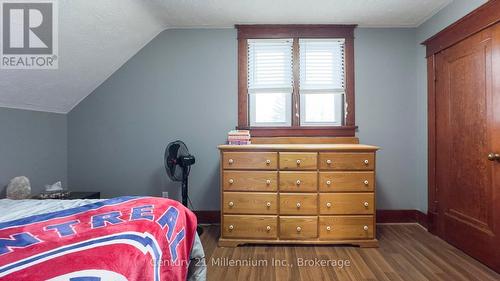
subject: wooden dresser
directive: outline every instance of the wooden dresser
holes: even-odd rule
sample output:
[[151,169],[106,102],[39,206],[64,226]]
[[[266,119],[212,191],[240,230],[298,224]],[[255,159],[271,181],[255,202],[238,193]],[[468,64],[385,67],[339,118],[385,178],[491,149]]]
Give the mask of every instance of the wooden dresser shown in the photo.
[[351,244],[363,247],[376,247],[378,243],[376,238],[375,217],[375,153],[379,147],[357,144],[254,144],[241,146],[233,145],[219,145],[221,156],[221,237],[218,245],[232,247],[242,244],[251,243],[282,244]]

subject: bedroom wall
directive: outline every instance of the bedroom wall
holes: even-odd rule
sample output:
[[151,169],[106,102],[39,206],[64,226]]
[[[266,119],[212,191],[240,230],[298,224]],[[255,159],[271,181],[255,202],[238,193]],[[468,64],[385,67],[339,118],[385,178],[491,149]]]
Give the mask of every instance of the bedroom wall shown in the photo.
[[379,145],[381,149],[377,154],[377,209],[416,209],[418,203],[415,199],[417,190],[417,181],[414,166],[417,155],[416,149],[417,144],[412,131],[417,126],[415,102],[417,101],[414,78],[416,74],[414,57],[415,49],[414,39],[415,35],[415,29],[378,29],[358,28],[355,32],[355,70],[356,122],[359,128],[358,135],[362,143]]
[[[101,191],[104,197],[134,194],[143,195],[160,195],[162,190],[168,190],[172,198],[179,198],[179,184],[170,182],[166,177],[163,166],[163,150],[168,142],[177,139],[183,139],[197,159],[190,178],[190,194],[196,210],[215,210],[219,208],[218,174],[219,170],[217,145],[225,142],[226,132],[237,124],[237,50],[236,31],[232,29],[181,29],[164,31],[147,45],[68,114],[68,177],[72,189]],[[382,209],[413,209],[417,207],[416,181],[413,162],[416,158],[416,142],[412,132],[416,126],[415,93],[415,29],[368,29],[358,28],[355,33],[356,102],[356,117],[362,142],[382,146],[378,159],[378,207]]]
[[[183,29],[165,31],[153,40],[83,101],[67,116],[56,114],[4,108],[0,108],[0,134],[2,141],[0,148],[0,197],[5,195],[5,186],[12,177],[24,174],[32,180],[33,192],[39,192],[43,185],[58,180],[69,181],[73,190],[99,190],[107,197],[129,194],[159,195],[163,189],[169,191],[171,197],[179,198],[178,184],[171,183],[163,173],[163,148],[170,140],[184,139],[198,160],[191,177],[191,196],[196,209],[218,209],[218,155],[215,146],[224,141],[225,133],[236,125],[236,32],[231,29]],[[356,91],[358,134],[362,142],[382,146],[378,159],[378,207],[382,209],[418,209],[425,212],[427,208],[427,112],[425,48],[420,43],[440,30],[486,2],[486,0],[456,0],[415,29],[356,29]]]
[[427,198],[428,194],[427,177],[427,74],[425,54],[425,47],[419,44],[475,9],[486,2],[486,0],[454,0],[454,1],[418,27],[416,30],[416,63],[417,73],[416,77],[417,85],[417,126],[415,129],[415,138],[417,142],[417,154],[416,169],[418,209],[427,213]]
[[225,141],[226,132],[235,127],[237,115],[237,96],[236,33],[231,29],[213,30],[169,30],[163,32],[149,43],[68,114],[69,164],[69,177],[72,188],[101,191],[104,197],[124,195],[151,195],[160,196],[162,190],[167,190],[171,198],[180,198],[180,183],[173,183],[166,176],[163,164],[163,155],[165,147],[169,142],[178,139],[184,140],[192,153],[196,156],[196,163],[191,170],[190,183],[190,195],[195,208],[199,210],[218,209],[218,176],[219,170],[217,145]]
[[5,108],[0,108],[0,138],[1,142],[0,149],[0,198],[5,197],[5,189],[11,178],[18,176],[27,176],[30,180],[33,194],[39,193],[45,184],[52,184],[60,179],[66,187],[67,177],[67,116],[62,114],[51,113]]

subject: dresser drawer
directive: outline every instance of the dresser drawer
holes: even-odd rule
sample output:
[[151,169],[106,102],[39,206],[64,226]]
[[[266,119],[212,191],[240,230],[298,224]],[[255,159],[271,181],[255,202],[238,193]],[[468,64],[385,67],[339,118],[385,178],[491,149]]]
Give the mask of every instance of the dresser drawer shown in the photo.
[[318,176],[317,172],[309,172],[287,171],[281,171],[279,174],[279,187],[280,191],[293,192],[316,192],[318,188],[317,187],[317,176]]
[[375,179],[374,172],[319,172],[319,190],[325,192],[335,192],[339,191],[343,192],[348,191],[373,191]]
[[338,239],[342,240],[357,239],[374,239],[374,220],[373,216],[319,216],[319,239]]
[[320,214],[374,214],[374,193],[320,193],[319,204]]
[[277,214],[277,193],[260,193],[238,192],[224,192],[223,197],[223,213],[226,214]]
[[280,230],[279,235],[280,239],[297,239],[316,238],[318,237],[317,228],[317,216],[288,216],[284,217],[282,216],[279,218],[280,222]]
[[317,170],[317,152],[311,153],[305,153],[283,152],[279,152],[279,166],[280,170]]
[[239,169],[262,170],[273,170],[277,169],[277,152],[223,152],[223,157],[222,161],[223,169]]
[[222,236],[229,238],[253,238],[277,239],[277,216],[251,216],[229,215],[224,215],[223,219]]
[[317,215],[317,194],[300,194],[280,193],[280,214],[295,215]]
[[374,164],[375,157],[374,153],[343,153],[330,152],[326,153],[319,153],[319,163],[320,169],[325,170],[374,170],[375,165]]
[[278,173],[275,171],[240,171],[225,170],[223,173],[223,187],[225,191],[276,191],[278,184]]

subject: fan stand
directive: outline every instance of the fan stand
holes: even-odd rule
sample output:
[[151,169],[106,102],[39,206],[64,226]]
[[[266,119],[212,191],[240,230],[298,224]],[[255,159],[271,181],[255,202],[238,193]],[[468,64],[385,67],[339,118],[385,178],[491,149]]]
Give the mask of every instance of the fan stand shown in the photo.
[[[188,207],[188,167],[182,167],[183,171],[182,175],[183,175],[182,183],[181,187],[182,203],[185,207]],[[203,228],[198,225],[197,226],[197,231],[198,235],[201,235],[203,232]]]
[[183,167],[182,170],[183,170],[182,177],[181,193],[182,195],[182,204],[187,207],[188,207],[188,175],[187,177],[188,171],[188,167]]

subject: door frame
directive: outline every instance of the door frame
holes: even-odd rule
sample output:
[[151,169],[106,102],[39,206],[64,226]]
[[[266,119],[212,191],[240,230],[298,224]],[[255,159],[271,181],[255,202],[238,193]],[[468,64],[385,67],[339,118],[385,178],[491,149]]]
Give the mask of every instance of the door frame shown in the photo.
[[437,195],[436,174],[436,101],[435,83],[436,81],[435,68],[435,58],[436,54],[449,47],[483,30],[500,22],[500,0],[490,0],[484,4],[457,21],[423,42],[421,44],[426,46],[427,70],[428,114],[428,211],[427,215],[429,232],[438,235],[437,223],[439,203]]

